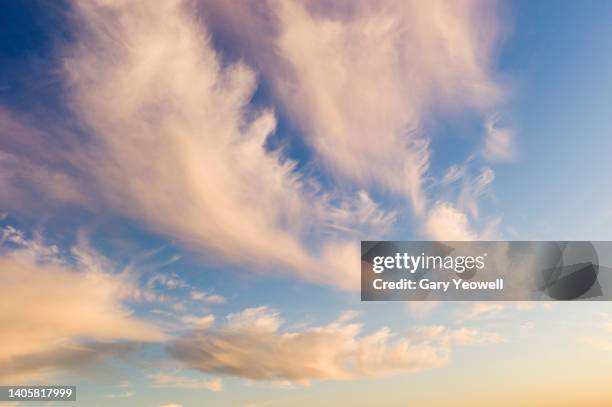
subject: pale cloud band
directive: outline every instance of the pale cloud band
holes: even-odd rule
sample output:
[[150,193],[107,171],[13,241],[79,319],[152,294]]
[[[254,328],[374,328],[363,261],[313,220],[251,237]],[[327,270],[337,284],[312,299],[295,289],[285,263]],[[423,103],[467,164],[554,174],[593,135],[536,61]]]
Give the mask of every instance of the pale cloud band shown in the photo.
[[344,380],[362,377],[382,376],[439,367],[447,363],[453,345],[495,343],[501,340],[498,335],[468,328],[452,329],[441,326],[427,326],[415,328],[411,334],[403,337],[395,334],[387,327],[366,335],[362,333],[363,325],[351,321],[351,315],[327,325],[307,327],[296,331],[282,329],[283,322],[278,312],[267,307],[250,308],[228,316],[225,324],[217,328],[197,330],[169,345],[169,352],[186,366],[207,373],[231,375],[249,379],[307,384],[313,380]]
[[[188,368],[215,375],[229,375],[247,379],[305,384],[314,380],[346,380],[361,377],[383,376],[439,367],[447,364],[452,346],[500,342],[501,338],[495,334],[467,328],[452,329],[441,326],[415,327],[409,335],[399,336],[386,327],[365,335],[361,323],[354,322],[355,314],[349,312],[330,324],[287,330],[278,312],[268,307],[249,308],[226,316],[224,324],[216,325],[214,315],[199,317],[185,315],[179,319],[185,324],[182,330],[170,330],[160,321],[146,320],[133,314],[129,304],[141,301],[157,301],[137,285],[132,271],[114,271],[108,260],[84,246],[73,248],[70,254],[77,262],[67,262],[56,247],[28,239],[11,227],[2,230],[3,247],[0,256],[0,274],[3,284],[0,300],[0,323],[10,328],[0,338],[0,345],[4,352],[0,366],[0,383],[48,380],[68,371],[92,370],[116,358],[124,358],[137,351],[142,343],[166,344],[169,355]],[[218,378],[200,379],[169,373],[158,372],[147,375],[153,388],[205,389],[215,392],[223,392],[223,382]],[[112,393],[117,398],[124,393]]]

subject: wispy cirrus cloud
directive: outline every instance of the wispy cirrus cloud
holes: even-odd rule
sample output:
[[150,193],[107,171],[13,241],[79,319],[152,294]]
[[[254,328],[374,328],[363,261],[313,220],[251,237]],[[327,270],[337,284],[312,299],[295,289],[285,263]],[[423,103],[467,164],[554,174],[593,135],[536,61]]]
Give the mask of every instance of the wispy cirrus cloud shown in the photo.
[[[71,110],[88,136],[77,141],[66,136],[67,149],[49,149],[49,153],[57,163],[57,175],[75,190],[96,198],[96,204],[136,219],[150,229],[175,238],[189,249],[236,264],[249,265],[251,270],[294,273],[306,280],[349,288],[357,287],[357,245],[335,234],[316,240],[316,245],[305,241],[323,230],[374,230],[388,227],[389,219],[364,192],[359,194],[358,206],[323,192],[314,180],[306,180],[295,171],[295,165],[278,151],[268,151],[265,140],[274,131],[276,119],[272,110],[255,110],[248,106],[256,86],[255,73],[241,62],[226,67],[211,44],[207,32],[182,2],[170,2],[159,8],[147,2],[94,2],[75,3],[74,23],[77,41],[65,50],[65,79]],[[23,152],[9,141],[22,139],[24,133],[42,145],[49,142],[47,133],[32,126],[11,124],[1,127],[12,179]],[[19,190],[33,190],[52,201],[59,194],[64,202],[83,203],[66,193],[50,193],[37,184],[62,185],[44,182],[33,185],[22,184]],[[49,166],[34,160],[25,164],[23,174],[34,174],[40,164],[45,171]],[[8,193],[2,196],[3,202],[19,202],[18,194]]]
[[339,6],[326,1],[305,2],[297,1],[229,4],[220,1],[210,0],[201,8],[214,30],[232,39],[263,73],[284,108],[300,126],[321,163],[338,179],[366,187],[379,187],[407,196],[418,214],[425,210],[427,200],[422,187],[424,175],[429,165],[430,154],[425,124],[434,114],[468,109],[487,110],[501,99],[504,90],[492,73],[492,58],[500,26],[494,2],[384,1],[375,6],[365,1],[358,1]]
[[[382,208],[372,197],[376,191],[395,193],[411,201],[425,232],[436,238],[462,236],[469,239],[476,235],[459,205],[427,197],[422,186],[431,158],[425,123],[435,115],[472,109],[485,111],[497,103],[503,90],[492,74],[491,63],[498,26],[493,2],[386,2],[376,9],[361,1],[328,13],[327,3],[275,2],[228,4],[204,1],[205,15],[213,14],[221,18],[199,20],[182,1],[153,5],[146,1],[74,2],[72,24],[75,41],[62,49],[64,89],[73,127],[62,128],[62,119],[44,129],[28,123],[28,119],[4,112],[0,122],[5,178],[0,181],[7,186],[1,200],[19,208],[21,201],[48,201],[81,205],[93,211],[108,210],[128,217],[202,255],[268,274],[287,273],[308,281],[354,290],[359,286],[357,236],[379,236],[393,229],[398,211]],[[315,157],[312,163],[337,183],[328,188],[302,171],[279,150],[270,149],[267,142],[276,129],[276,111],[251,104],[257,84],[257,72],[273,90],[277,110],[288,115],[300,128]],[[245,59],[231,63],[213,47],[207,23],[217,32],[219,21],[230,22],[225,29],[235,30],[236,49],[245,49]],[[25,180],[15,184],[16,175]],[[259,13],[247,12],[255,6]]]
[[480,168],[475,176],[470,168],[470,162],[474,160],[474,155],[470,155],[463,163],[450,166],[445,173],[437,182],[440,195],[444,197],[431,205],[424,218],[424,229],[428,236],[440,240],[465,240],[490,239],[499,235],[498,226],[501,221],[500,216],[481,220],[480,211],[482,197],[493,197],[491,185],[495,178],[495,171],[487,166]]
[[[451,2],[385,1],[377,8],[366,2],[356,2],[330,10],[329,2],[267,2],[268,7],[259,7],[256,14],[253,3],[229,8],[214,0],[206,2],[208,13],[228,27],[241,27],[242,34],[227,34],[246,45],[244,53],[249,54],[266,76],[281,103],[299,125],[323,166],[339,180],[365,187],[382,189],[405,196],[410,200],[426,235],[430,238],[468,240],[490,236],[497,220],[477,229],[473,225],[478,219],[478,200],[493,179],[494,173],[489,167],[474,181],[466,180],[457,204],[430,196],[425,192],[427,173],[431,161],[427,122],[446,113],[474,109],[491,118],[488,112],[504,98],[505,89],[492,72],[493,53],[504,24],[498,20],[496,2]],[[506,147],[511,147],[508,131],[495,128],[487,118],[488,137],[486,150],[506,151],[499,141],[507,140]],[[459,171],[454,177],[467,176]]]
[[200,301],[209,304],[224,304],[226,301],[225,297],[217,294],[209,294],[205,292],[197,290],[192,290],[189,295],[192,300],[196,301]]
[[516,157],[515,137],[515,133],[511,128],[499,126],[497,116],[493,115],[485,120],[485,142],[482,153],[487,160],[494,162],[504,162],[511,161]]

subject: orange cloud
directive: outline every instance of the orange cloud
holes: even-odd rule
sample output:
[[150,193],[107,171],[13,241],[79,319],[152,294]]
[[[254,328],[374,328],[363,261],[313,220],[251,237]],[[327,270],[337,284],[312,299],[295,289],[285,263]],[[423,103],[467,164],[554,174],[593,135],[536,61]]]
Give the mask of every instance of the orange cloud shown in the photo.
[[350,316],[324,326],[307,327],[296,331],[281,331],[282,321],[277,312],[267,307],[245,309],[240,313],[228,315],[225,325],[215,330],[197,330],[171,344],[168,349],[171,355],[188,367],[204,372],[231,375],[257,380],[286,381],[297,383],[307,383],[312,380],[340,380],[361,377],[381,376],[404,372],[412,372],[444,365],[448,360],[452,345],[465,345],[475,343],[493,343],[501,340],[497,335],[464,328],[455,330],[440,326],[418,328],[405,337],[395,335],[386,327],[368,335],[361,335],[362,325],[350,322]]
[[33,379],[66,368],[75,368],[91,362],[122,354],[134,349],[133,342],[161,341],[167,337],[153,324],[135,317],[124,304],[134,289],[133,283],[124,275],[112,273],[86,251],[76,249],[73,253],[77,260],[77,264],[69,264],[60,258],[56,248],[34,241],[27,240],[17,231],[9,227],[2,230],[2,242],[17,245],[16,249],[3,248],[0,253],[0,323],[7,328],[0,337],[0,347],[4,351],[0,357],[0,381]]

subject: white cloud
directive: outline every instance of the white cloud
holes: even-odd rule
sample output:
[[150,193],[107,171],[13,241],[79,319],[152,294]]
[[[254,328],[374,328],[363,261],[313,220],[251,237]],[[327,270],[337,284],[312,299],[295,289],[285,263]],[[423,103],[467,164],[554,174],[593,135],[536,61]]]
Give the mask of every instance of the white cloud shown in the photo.
[[266,307],[247,309],[240,313],[228,315],[226,324],[213,331],[197,331],[176,341],[168,349],[173,356],[187,366],[203,372],[233,375],[254,380],[283,381],[298,383],[307,383],[312,380],[339,380],[360,377],[381,376],[403,372],[411,372],[443,365],[448,361],[451,346],[457,344],[464,345],[474,343],[494,343],[500,340],[499,336],[469,329],[454,330],[439,326],[418,328],[406,336],[395,335],[387,327],[367,335],[362,335],[362,324],[352,323],[346,316],[328,325],[302,328],[294,331],[281,331],[283,322],[277,312]]
[[280,35],[275,41],[280,57],[270,76],[281,99],[307,134],[309,142],[329,169],[342,179],[348,179],[360,185],[378,185],[409,196],[418,214],[425,209],[426,200],[422,190],[422,179],[429,162],[428,141],[422,137],[422,123],[434,104],[437,109],[460,110],[464,108],[489,106],[497,99],[499,90],[489,73],[490,51],[496,34],[490,6],[487,2],[387,1],[374,8],[358,2],[339,18],[325,15],[299,3],[279,2],[274,12],[280,23]]
[[407,308],[409,313],[413,318],[420,319],[424,319],[430,316],[437,309],[441,306],[441,302],[437,301],[411,301],[407,303]]
[[[489,167],[480,168],[479,174],[473,177],[469,175],[467,163],[474,158],[470,156],[463,164],[451,166],[440,181],[445,199],[437,201],[427,212],[424,219],[425,232],[432,238],[438,240],[490,240],[498,237],[497,230],[502,217],[492,217],[480,221],[480,199],[486,195],[492,196],[490,186],[495,177],[495,172]],[[450,197],[452,185],[458,185],[458,195],[455,201]]]
[[515,137],[514,133],[511,129],[497,126],[497,117],[491,116],[485,123],[486,136],[485,137],[485,144],[483,150],[483,154],[486,159],[493,162],[505,162],[513,160],[516,156],[514,142]]
[[479,200],[481,196],[485,194],[495,178],[495,172],[490,168],[484,167],[476,177],[472,179],[466,177],[464,181],[458,201],[458,207],[462,210],[468,213],[475,219],[479,219]]
[[461,241],[468,241],[475,240],[477,235],[471,228],[467,216],[452,205],[452,203],[440,201],[435,204],[428,212],[425,222],[425,229],[429,236],[436,240]]
[[214,323],[215,319],[214,315],[199,316],[189,315],[185,315],[180,318],[181,321],[186,324],[189,328],[196,329],[206,329],[210,327]]
[[208,294],[205,292],[196,290],[190,291],[190,298],[195,301],[199,301],[204,302],[210,304],[223,304],[227,301],[223,296],[215,294]]
[[[338,211],[331,203],[332,196],[321,193],[319,187],[296,173],[294,163],[285,159],[279,151],[269,151],[264,144],[277,125],[272,110],[254,110],[248,106],[256,86],[255,73],[242,63],[223,66],[205,30],[181,2],[165,2],[162,7],[145,1],[106,3],[77,3],[79,41],[66,52],[69,56],[65,62],[72,109],[91,132],[92,144],[80,149],[77,160],[93,183],[105,204],[140,221],[154,230],[174,237],[188,247],[204,254],[214,254],[229,262],[249,265],[251,270],[271,272],[290,272],[310,281],[354,288],[358,286],[357,257],[350,265],[325,255],[339,247],[346,252],[349,244],[337,238],[318,239],[316,245],[305,244],[305,239],[324,226],[337,224]],[[372,201],[360,196],[364,204],[354,207],[357,214],[346,217],[353,221],[366,210],[372,215],[365,228],[387,220]],[[358,256],[358,248],[351,243],[352,254]],[[338,208],[343,211],[352,210],[351,206]]]
[[[480,1],[462,2],[428,1],[382,1],[375,7],[363,0],[332,7],[328,1],[296,1],[229,4],[223,1],[205,0],[201,9],[215,31],[221,32],[261,70],[281,104],[303,131],[319,162],[343,184],[353,184],[363,188],[376,188],[401,194],[410,199],[417,214],[426,218],[430,209],[425,191],[430,155],[426,123],[434,116],[438,118],[447,113],[474,108],[487,115],[503,97],[504,89],[492,74],[491,65],[500,26],[495,2]],[[456,181],[464,175],[462,166],[451,169],[443,181],[446,185]],[[491,223],[484,228],[487,235],[493,234]]]
[[206,302],[210,304],[223,304],[227,301],[226,300],[223,296],[214,294],[207,296],[205,299]]
[[110,398],[129,398],[134,396],[136,394],[132,391],[127,391],[123,392],[110,394],[106,397]]
[[[350,289],[359,288],[357,235],[379,236],[390,230],[396,219],[396,212],[383,209],[373,200],[371,190],[401,195],[411,201],[416,212],[440,238],[444,222],[450,222],[453,235],[471,239],[474,234],[455,204],[429,206],[422,184],[431,158],[425,124],[433,115],[470,109],[488,111],[503,93],[491,72],[491,60],[497,36],[497,21],[492,1],[453,2],[415,1],[386,1],[378,8],[361,1],[325,14],[323,4],[293,2],[234,3],[205,1],[205,10],[217,16],[205,22],[231,31],[247,52],[263,78],[268,81],[281,111],[294,118],[315,154],[313,164],[344,187],[327,190],[302,172],[279,151],[266,148],[268,138],[276,129],[276,114],[270,109],[253,107],[250,102],[257,86],[256,73],[241,61],[229,65],[213,48],[207,30],[183,2],[111,1],[74,2],[74,41],[63,50],[66,97],[79,128],[87,131],[86,137],[78,137],[54,122],[52,134],[25,125],[10,114],[0,116],[0,130],[10,142],[2,167],[11,200],[37,202],[32,196],[21,196],[23,189],[43,193],[47,199],[78,204],[93,209],[110,209],[140,222],[151,230],[169,236],[191,250],[262,273],[290,273],[308,281]],[[25,137],[33,148],[25,155],[13,146]],[[17,189],[11,181],[16,173],[27,179]],[[440,221],[432,220],[432,215],[444,215]],[[37,174],[53,174],[43,180]]]
[[442,179],[442,183],[446,185],[451,184],[461,179],[465,176],[466,169],[464,165],[454,165],[449,167]]
[[193,389],[204,389],[216,392],[223,392],[223,383],[220,379],[204,380],[200,380],[189,377],[181,376],[173,374],[156,373],[148,375],[148,377],[152,382],[152,387],[157,388],[170,388]]
[[158,273],[151,277],[147,283],[147,287],[150,289],[160,288],[169,289],[185,288],[189,286],[175,273]]
[[510,311],[523,312],[530,311],[535,309],[535,303],[526,301],[515,301],[502,303],[496,302],[486,302],[465,304],[467,306],[458,308],[458,312],[456,314],[456,318],[459,323],[462,323],[468,321],[476,321],[502,319],[511,316]]
[[329,208],[328,218],[328,222],[325,226],[332,231],[336,231],[339,236],[350,236],[358,239],[361,234],[366,233],[370,236],[378,235],[386,233],[392,230],[397,218],[397,212],[384,210],[374,201],[366,191],[362,190],[357,193],[356,199],[345,199],[341,201],[335,206]]
[[485,319],[493,319],[502,317],[504,312],[506,308],[503,304],[492,302],[488,302],[484,303],[476,303],[470,304],[466,307],[460,310],[459,321],[477,321]]
[[484,344],[493,344],[503,342],[502,336],[492,332],[484,332],[478,329],[468,328],[451,329],[443,326],[428,326],[415,329],[415,337],[418,338],[429,341],[433,338],[443,344],[450,345],[454,344],[459,345]]

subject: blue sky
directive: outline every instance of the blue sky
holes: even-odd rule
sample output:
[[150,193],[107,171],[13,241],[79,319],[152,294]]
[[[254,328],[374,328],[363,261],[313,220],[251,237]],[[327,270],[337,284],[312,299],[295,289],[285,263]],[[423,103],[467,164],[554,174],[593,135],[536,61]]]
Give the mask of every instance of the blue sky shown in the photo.
[[[0,321],[15,328],[0,344],[9,349],[0,382],[77,383],[80,404],[148,407],[331,405],[404,405],[407,398],[430,405],[489,405],[500,398],[510,405],[554,405],[563,399],[566,405],[605,405],[611,401],[602,387],[612,364],[612,309],[605,303],[578,304],[448,303],[361,303],[358,289],[358,241],[375,238],[414,239],[607,240],[612,223],[611,188],[612,3],[601,1],[432,2],[351,3],[279,1],[233,5],[209,0],[158,4],[120,1],[5,3],[0,18],[0,262],[5,302]],[[555,395],[541,388],[562,388]]]
[[512,35],[501,51],[501,66],[513,72],[518,84],[512,115],[519,121],[521,152],[517,165],[499,170],[496,188],[500,201],[505,205],[504,214],[519,226],[527,238],[607,239],[609,227],[610,167],[608,156],[610,149],[610,91],[612,84],[610,43],[605,39],[610,37],[610,25],[605,23],[610,14],[610,5],[605,2],[590,2],[586,5],[565,1],[554,5],[543,3],[519,2],[514,6],[516,23]]

